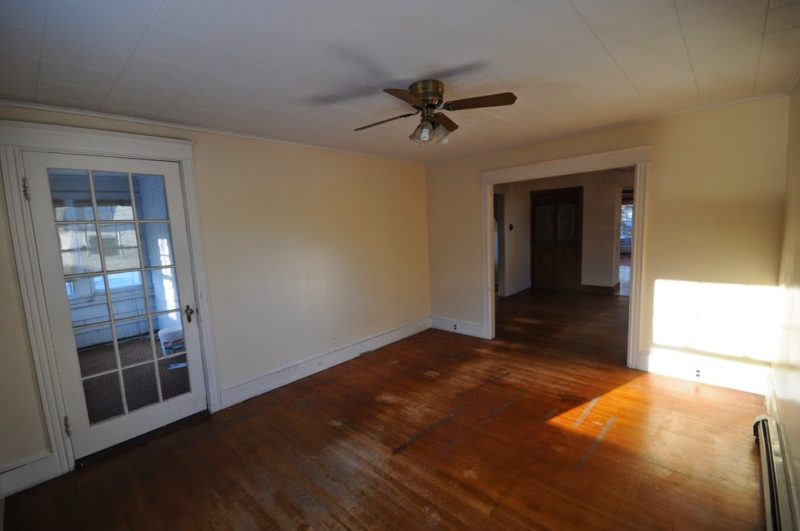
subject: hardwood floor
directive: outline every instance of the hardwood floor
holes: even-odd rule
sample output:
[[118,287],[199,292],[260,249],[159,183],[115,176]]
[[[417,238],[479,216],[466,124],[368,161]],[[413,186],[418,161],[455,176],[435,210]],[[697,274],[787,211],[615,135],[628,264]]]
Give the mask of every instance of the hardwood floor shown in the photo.
[[492,342],[429,330],[108,457],[68,475],[11,497],[6,504],[6,529],[403,529],[761,529],[764,523],[758,456],[751,429],[752,419],[764,409],[762,397],[624,369],[627,299],[600,295],[524,293],[499,302],[498,339]]

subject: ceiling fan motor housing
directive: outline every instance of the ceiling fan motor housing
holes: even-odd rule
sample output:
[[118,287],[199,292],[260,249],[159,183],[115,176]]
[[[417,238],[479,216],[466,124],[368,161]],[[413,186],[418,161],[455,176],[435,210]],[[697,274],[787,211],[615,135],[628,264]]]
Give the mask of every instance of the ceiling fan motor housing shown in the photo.
[[410,85],[408,90],[424,103],[431,106],[437,106],[443,103],[444,84],[438,80],[420,80]]

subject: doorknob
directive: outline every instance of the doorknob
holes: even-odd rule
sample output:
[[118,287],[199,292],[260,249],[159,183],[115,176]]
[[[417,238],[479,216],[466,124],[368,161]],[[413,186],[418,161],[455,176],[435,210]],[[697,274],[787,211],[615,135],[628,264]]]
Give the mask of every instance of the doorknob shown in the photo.
[[195,310],[193,309],[187,304],[184,310],[184,312],[186,316],[187,322],[190,323],[192,322],[192,316],[195,312]]

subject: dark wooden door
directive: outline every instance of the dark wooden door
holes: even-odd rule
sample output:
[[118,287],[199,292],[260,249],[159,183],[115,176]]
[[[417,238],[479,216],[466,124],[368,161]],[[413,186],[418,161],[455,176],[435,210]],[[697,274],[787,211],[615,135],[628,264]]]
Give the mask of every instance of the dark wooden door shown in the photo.
[[579,289],[581,285],[582,200],[582,187],[531,192],[531,269],[533,287],[568,289]]

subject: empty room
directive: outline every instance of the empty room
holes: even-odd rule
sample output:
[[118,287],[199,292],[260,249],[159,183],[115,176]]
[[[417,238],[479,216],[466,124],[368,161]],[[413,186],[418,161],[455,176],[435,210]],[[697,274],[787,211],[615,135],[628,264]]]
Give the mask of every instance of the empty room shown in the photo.
[[1,0],[0,10],[0,529],[797,529],[800,511],[800,2],[761,0]]

